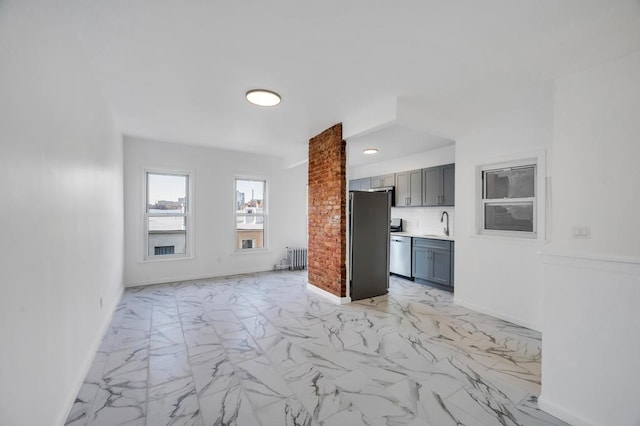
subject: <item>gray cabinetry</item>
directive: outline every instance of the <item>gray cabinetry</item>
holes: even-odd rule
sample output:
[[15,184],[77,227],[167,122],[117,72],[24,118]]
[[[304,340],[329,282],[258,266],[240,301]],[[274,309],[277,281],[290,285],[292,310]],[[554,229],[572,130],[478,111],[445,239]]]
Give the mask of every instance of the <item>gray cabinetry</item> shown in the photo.
[[422,184],[423,190],[423,206],[453,206],[455,203],[455,164],[447,165],[423,169],[423,180]]
[[349,181],[349,190],[352,191],[367,191],[371,188],[370,183],[370,178],[368,177],[364,178],[352,180]]
[[434,283],[451,288],[453,287],[452,262],[452,254],[453,243],[449,241],[418,238],[414,238],[412,252],[412,276],[418,280],[422,280]]
[[388,187],[394,186],[395,182],[395,174],[388,174],[386,175],[374,176],[370,178],[371,180],[371,188],[375,188]]
[[396,207],[405,207],[422,206],[422,170],[414,170],[412,171],[403,172],[395,174],[395,203]]

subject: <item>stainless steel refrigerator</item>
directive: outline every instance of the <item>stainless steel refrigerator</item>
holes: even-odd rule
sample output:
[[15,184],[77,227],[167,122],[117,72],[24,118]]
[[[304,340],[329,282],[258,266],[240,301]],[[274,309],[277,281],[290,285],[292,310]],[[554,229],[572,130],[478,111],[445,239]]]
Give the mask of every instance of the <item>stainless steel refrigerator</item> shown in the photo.
[[350,294],[351,300],[358,300],[387,294],[389,285],[389,260],[391,192],[375,192],[353,191],[349,193],[349,224]]

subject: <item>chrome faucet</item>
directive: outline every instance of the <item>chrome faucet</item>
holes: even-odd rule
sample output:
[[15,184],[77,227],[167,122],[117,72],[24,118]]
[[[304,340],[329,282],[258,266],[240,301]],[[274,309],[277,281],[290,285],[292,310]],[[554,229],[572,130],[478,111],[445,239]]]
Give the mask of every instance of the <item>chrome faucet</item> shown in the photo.
[[442,213],[440,222],[442,223],[444,220],[444,219],[445,214],[447,219],[444,229],[444,234],[447,236],[449,236],[449,216],[447,211],[443,211]]

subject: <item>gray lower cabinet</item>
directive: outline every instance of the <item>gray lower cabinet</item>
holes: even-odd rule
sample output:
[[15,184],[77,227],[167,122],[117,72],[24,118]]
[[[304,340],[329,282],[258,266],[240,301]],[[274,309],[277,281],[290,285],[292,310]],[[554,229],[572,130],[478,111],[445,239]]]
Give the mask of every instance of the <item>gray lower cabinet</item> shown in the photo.
[[449,241],[418,238],[413,238],[412,253],[412,276],[417,279],[431,282],[448,287],[453,288],[452,257],[453,242]]
[[395,207],[407,207],[422,206],[422,170],[414,170],[395,174]]
[[455,203],[455,164],[449,164],[447,165],[423,169],[423,180],[422,185],[423,191],[422,206],[453,206]]

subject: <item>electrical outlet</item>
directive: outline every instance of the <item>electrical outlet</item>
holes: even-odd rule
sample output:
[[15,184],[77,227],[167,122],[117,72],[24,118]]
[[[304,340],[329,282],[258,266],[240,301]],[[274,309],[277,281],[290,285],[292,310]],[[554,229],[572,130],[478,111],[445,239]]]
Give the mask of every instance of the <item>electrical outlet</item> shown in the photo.
[[591,234],[590,230],[590,226],[573,226],[572,230],[572,234],[573,238],[578,239],[589,239]]

